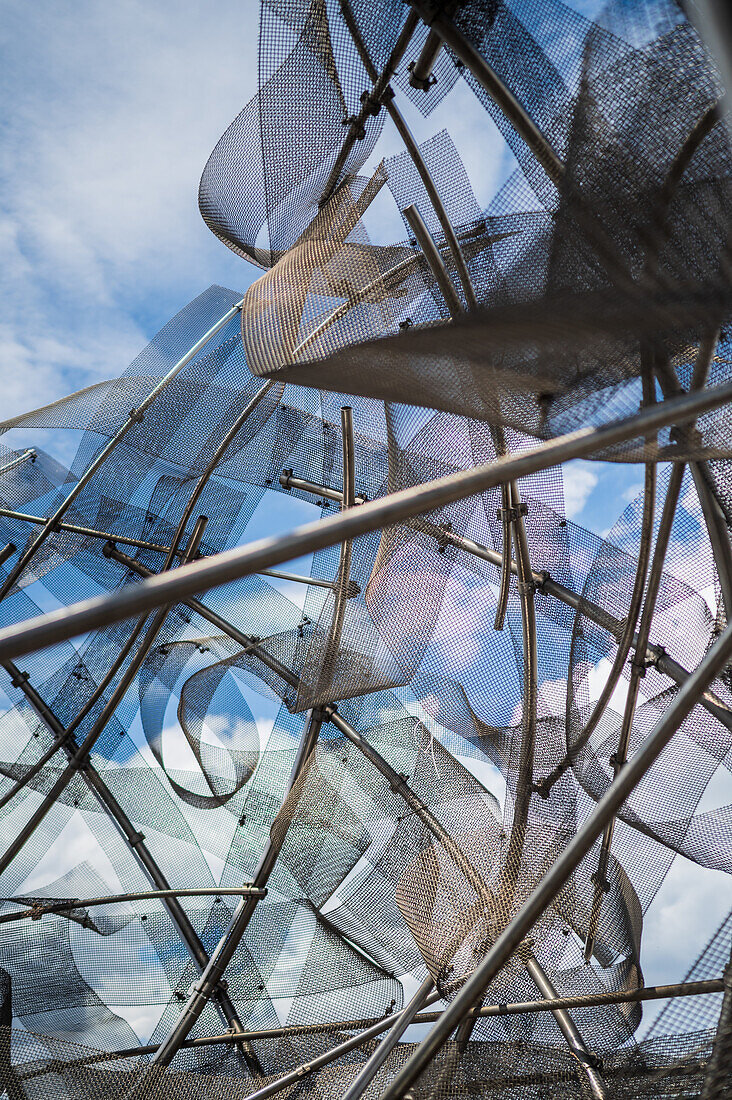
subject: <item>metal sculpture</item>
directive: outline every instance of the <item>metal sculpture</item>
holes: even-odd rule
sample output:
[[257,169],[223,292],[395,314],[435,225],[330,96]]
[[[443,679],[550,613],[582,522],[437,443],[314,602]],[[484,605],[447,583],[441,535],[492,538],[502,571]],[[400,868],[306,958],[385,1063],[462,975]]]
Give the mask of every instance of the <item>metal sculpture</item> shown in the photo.
[[[727,1096],[732,1085],[731,914],[684,981],[646,988],[642,971],[643,916],[676,854],[730,874],[730,808],[699,809],[704,789],[732,757],[732,609],[730,135],[723,89],[732,56],[721,13],[701,2],[686,12],[671,0],[613,1],[592,20],[557,1],[264,0],[257,95],[221,138],[202,175],[199,206],[208,225],[229,248],[266,271],[244,296],[213,286],[168,323],[123,376],[2,424],[14,443],[1,454],[0,651],[8,708],[0,723],[2,1008],[0,1080],[8,1096],[249,1097],[594,1096]],[[418,143],[404,117],[405,96],[423,115],[474,92],[473,120],[498,129],[516,163],[487,210],[480,208],[448,132]],[[603,539],[564,517],[560,464],[578,457],[645,464],[644,490]],[[32,872],[59,854],[68,829],[83,828],[97,860],[70,857],[55,883]],[[285,496],[313,522],[252,541]],[[45,428],[80,436],[70,467],[43,451],[37,435]],[[405,239],[373,241],[368,225],[384,235],[386,198],[403,217]],[[372,156],[389,119],[405,150],[375,164]],[[644,1001],[669,1000],[646,1037],[637,1038]],[[156,1024],[144,1046],[129,1023],[131,1010],[148,1010]]]

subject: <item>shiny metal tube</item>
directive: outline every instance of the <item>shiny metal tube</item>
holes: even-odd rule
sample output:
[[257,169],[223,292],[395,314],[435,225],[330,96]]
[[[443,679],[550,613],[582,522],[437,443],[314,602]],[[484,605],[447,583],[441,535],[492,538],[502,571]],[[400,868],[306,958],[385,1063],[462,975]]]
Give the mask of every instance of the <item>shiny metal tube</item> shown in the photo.
[[103,447],[53,514],[46,521],[32,544],[24,551],[0,588],[0,601],[4,598],[23,572],[35,553],[57,527],[63,516],[106,460],[135,424],[142,420],[147,409],[196,355],[242,308],[243,299],[228,310],[176,363],[142,401],[137,408],[130,412],[126,421]]
[[359,1100],[367,1089],[409,1026],[413,1023],[416,1016],[434,989],[434,982],[430,974],[422,983],[404,1010],[395,1018],[393,1026],[386,1037],[379,1045],[344,1094],[342,1100]]
[[264,538],[152,578],[143,585],[84,601],[0,630],[0,662],[67,640],[87,631],[129,618],[163,605],[183,601],[194,594],[227,583],[349,539],[397,523],[406,522],[442,506],[575,458],[587,457],[629,439],[672,423],[679,424],[732,400],[732,381],[662,402],[599,428],[584,428],[516,454],[393,493],[344,512],[302,526],[285,535]]
[[659,756],[696,704],[700,694],[727,665],[732,655],[732,626],[730,624],[708,652],[635,755],[630,759],[529,896],[513,919],[500,935],[435,1025],[383,1093],[382,1100],[400,1100],[443,1046],[452,1032],[482,995],[492,980],[526,939],[533,926],[563,887],[602,832],[607,822],[620,808]]

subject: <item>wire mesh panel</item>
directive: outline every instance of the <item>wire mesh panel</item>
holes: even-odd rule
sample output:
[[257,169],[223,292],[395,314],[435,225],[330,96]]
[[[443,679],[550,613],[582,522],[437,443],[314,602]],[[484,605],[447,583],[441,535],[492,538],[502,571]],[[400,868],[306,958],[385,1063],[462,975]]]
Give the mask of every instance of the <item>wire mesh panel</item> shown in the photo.
[[[730,917],[709,940],[689,927],[699,960],[660,989],[646,987],[648,914],[677,856],[720,878],[728,897],[732,850],[731,513],[730,142],[719,70],[691,19],[671,0],[597,5],[592,18],[554,0],[404,5],[393,0],[266,0],[261,11],[258,92],[220,139],[200,179],[200,212],[218,239],[264,272],[244,295],[214,285],[172,319],[121,376],[4,422],[0,461],[0,834],[0,1083],[11,1100],[38,1097],[457,1097],[726,1097],[732,1089]],[[565,499],[561,460],[574,456],[643,467],[637,492],[609,494],[603,535],[581,527]],[[53,644],[21,647],[28,621],[87,599],[94,628],[54,627]],[[506,167],[487,202],[470,154],[486,140]],[[229,571],[167,600],[167,574],[198,578],[213,561]],[[297,558],[281,531],[311,521],[307,555]],[[401,108],[440,124],[425,141],[412,136]],[[565,863],[568,869],[519,936],[525,914]],[[631,766],[659,744],[624,796],[613,800]],[[249,569],[246,545],[264,538],[268,559]],[[643,1004],[668,1002],[648,1028]],[[39,445],[49,428],[65,446]]]

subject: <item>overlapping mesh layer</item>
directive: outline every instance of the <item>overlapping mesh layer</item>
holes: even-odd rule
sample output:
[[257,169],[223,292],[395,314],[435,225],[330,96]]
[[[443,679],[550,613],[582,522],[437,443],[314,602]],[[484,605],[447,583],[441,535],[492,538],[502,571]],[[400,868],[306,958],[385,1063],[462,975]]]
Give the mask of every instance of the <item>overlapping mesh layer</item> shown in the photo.
[[[439,1010],[454,997],[608,789],[623,755],[632,756],[669,709],[726,624],[724,570],[731,509],[729,402],[680,431],[675,424],[593,454],[604,460],[648,463],[650,496],[609,504],[602,538],[572,521],[556,466],[520,480],[521,505],[507,518],[503,486],[387,526],[283,568],[296,579],[255,574],[168,609],[159,621],[117,623],[4,667],[5,711],[0,719],[0,827],[4,850],[22,836],[12,860],[0,858],[0,1079],[10,1100],[45,1096],[244,1097],[398,1012],[429,974]],[[593,428],[680,389],[729,383],[729,138],[717,110],[719,78],[689,23],[672,3],[612,4],[594,22],[553,0],[465,3],[447,13],[526,109],[566,166],[558,188],[475,76],[443,47],[427,92],[410,87],[407,72],[428,38],[420,24],[392,82],[427,118],[475,92],[475,118],[500,132],[516,164],[490,203],[478,199],[450,134],[441,129],[419,152],[454,229],[479,307],[471,313],[455,256],[417,160],[401,152],[376,162],[386,111],[362,112],[409,15],[401,2],[267,0],[262,11],[258,94],[220,140],[201,178],[201,211],[217,237],[267,272],[243,295],[213,286],[172,319],[122,376],[2,423],[0,542],[14,544],[0,568],[2,627],[67,603],[125,588],[178,564],[199,517],[208,517],[198,554],[207,556],[335,511],[348,484],[341,409],[351,407],[356,499],[374,499],[495,461],[580,427]],[[724,669],[618,812],[608,852],[597,842],[485,993],[485,1006],[521,1004],[521,1011],[480,1015],[446,1044],[415,1083],[413,1096],[586,1097],[595,1065],[610,1097],[727,1096],[732,1075],[730,989],[673,1000],[643,1034],[644,918],[676,856],[725,876],[731,873],[732,680]],[[166,1071],[154,1061],[243,902],[232,891],[254,878],[265,887],[224,975]],[[379,1045],[370,1038],[288,1083],[289,1095],[340,1098]],[[570,1011],[589,1054],[572,1054],[552,1013],[527,1009],[539,996],[531,959],[562,996],[594,1000]],[[465,314],[446,298],[435,270],[396,216],[413,202],[419,207]],[[673,463],[683,476],[655,594],[643,587],[643,548],[659,546]],[[687,980],[719,983],[731,955],[729,918],[700,955]],[[417,1049],[426,1021],[409,1030],[363,1093],[376,1099]],[[92,900],[165,887],[212,891],[183,899]],[[500,624],[503,565],[520,573],[525,531],[528,579],[511,578]],[[293,761],[315,718],[324,721],[315,745],[293,774]],[[247,1045],[200,1042],[234,1026],[248,1033]],[[637,706],[625,722],[628,682],[642,666]],[[638,654],[638,620],[650,615],[650,647]],[[225,315],[227,323],[183,365],[187,353]],[[536,614],[536,669],[532,672],[530,606]],[[157,385],[161,390],[141,418],[135,411]],[[262,852],[277,854],[263,880]],[[701,360],[714,334],[706,380]]]

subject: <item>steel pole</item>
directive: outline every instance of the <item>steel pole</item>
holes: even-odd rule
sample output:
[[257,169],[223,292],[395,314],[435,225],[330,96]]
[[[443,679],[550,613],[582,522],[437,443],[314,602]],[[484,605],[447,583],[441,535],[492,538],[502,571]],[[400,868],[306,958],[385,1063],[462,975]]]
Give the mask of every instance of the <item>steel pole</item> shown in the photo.
[[454,1029],[482,995],[498,972],[503,968],[579,865],[612,816],[616,814],[691,712],[700,694],[729,663],[732,653],[732,623],[724,631],[686,683],[647,739],[619,773],[593,810],[546,873],[513,919],[500,935],[431,1031],[384,1092],[380,1100],[400,1100],[443,1046]]
[[191,595],[224,584],[386,526],[408,521],[421,514],[575,458],[585,457],[670,424],[684,422],[732,400],[732,381],[722,385],[666,401],[600,428],[584,428],[520,453],[400,491],[298,528],[285,535],[265,538],[155,577],[135,588],[87,600],[0,630],[0,662],[70,639],[87,631],[129,618],[166,604],[184,601]]
[[63,501],[46,521],[32,544],[24,551],[0,588],[0,601],[5,597],[39,548],[56,529],[64,514],[110,455],[134,425],[142,420],[147,409],[185,367],[212,338],[242,309],[243,299],[222,316],[165,375],[136,408],[129,413],[127,419],[89,465]]

